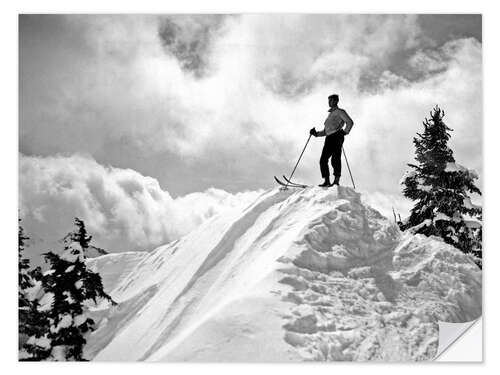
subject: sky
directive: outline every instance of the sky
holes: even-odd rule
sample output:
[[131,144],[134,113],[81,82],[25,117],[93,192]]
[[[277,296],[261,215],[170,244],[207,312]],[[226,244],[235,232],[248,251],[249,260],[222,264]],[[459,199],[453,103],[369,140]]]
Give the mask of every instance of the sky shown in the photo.
[[[480,15],[244,15],[21,15],[19,19],[19,150],[20,212],[30,232],[49,237],[63,236],[74,215],[84,217],[100,244],[115,251],[151,248],[181,236],[205,219],[228,208],[247,203],[265,189],[274,187],[273,175],[289,174],[306,141],[310,127],[321,129],[328,112],[327,95],[340,94],[340,105],[354,119],[354,127],[343,144],[358,188],[376,206],[406,210],[409,204],[402,199],[399,180],[413,158],[413,136],[422,129],[422,122],[436,104],[444,108],[446,124],[453,129],[450,143],[457,162],[482,173],[482,28]],[[296,180],[310,184],[321,182],[318,162],[323,139],[312,139],[297,170]],[[341,183],[349,185],[348,175],[344,173]]]

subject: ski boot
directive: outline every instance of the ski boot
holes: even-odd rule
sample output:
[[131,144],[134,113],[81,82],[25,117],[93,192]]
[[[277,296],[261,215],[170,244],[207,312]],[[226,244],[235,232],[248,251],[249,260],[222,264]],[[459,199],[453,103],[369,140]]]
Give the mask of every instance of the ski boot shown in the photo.
[[335,176],[334,179],[332,186],[335,185],[339,186],[340,176]]
[[329,177],[327,177],[325,178],[323,183],[318,185],[320,187],[330,187],[333,185],[330,182]]

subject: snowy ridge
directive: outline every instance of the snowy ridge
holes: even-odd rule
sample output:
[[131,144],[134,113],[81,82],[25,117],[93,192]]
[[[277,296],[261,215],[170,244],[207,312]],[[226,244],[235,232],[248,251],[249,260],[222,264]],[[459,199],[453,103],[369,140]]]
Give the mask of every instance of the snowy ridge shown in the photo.
[[89,339],[86,356],[95,360],[208,361],[408,360],[430,360],[437,352],[438,320],[454,322],[470,321],[481,315],[481,271],[470,259],[454,248],[437,239],[401,233],[398,228],[377,212],[361,202],[360,195],[349,188],[313,188],[283,191],[276,189],[264,193],[246,209],[214,217],[180,240],[158,248],[150,253],[113,254],[93,259],[93,266],[104,274],[104,285],[119,306],[95,310],[94,315],[100,323]]
[[[107,254],[96,258],[91,258],[86,260],[86,264],[91,270],[100,274],[105,290],[111,291],[118,284],[133,270],[138,263],[149,254],[146,252],[124,252],[122,253]],[[116,267],[116,263],[120,265],[120,268]]]

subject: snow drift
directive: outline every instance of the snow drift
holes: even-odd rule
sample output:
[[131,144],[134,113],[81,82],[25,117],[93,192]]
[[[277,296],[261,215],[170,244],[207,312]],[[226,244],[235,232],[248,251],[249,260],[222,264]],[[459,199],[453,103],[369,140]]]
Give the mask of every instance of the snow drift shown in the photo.
[[314,187],[302,190],[272,190],[264,193],[249,207],[212,218],[183,238],[146,253],[111,254],[90,260],[90,265],[102,274],[106,291],[119,303],[116,307],[98,306],[93,313],[99,326],[88,339],[86,357],[100,361],[267,361],[342,360],[355,361],[378,360],[396,361],[432,359],[438,347],[438,321],[461,322],[473,320],[481,315],[481,271],[467,256],[436,238],[404,233],[379,213],[362,202],[358,193],[346,187],[323,189]]

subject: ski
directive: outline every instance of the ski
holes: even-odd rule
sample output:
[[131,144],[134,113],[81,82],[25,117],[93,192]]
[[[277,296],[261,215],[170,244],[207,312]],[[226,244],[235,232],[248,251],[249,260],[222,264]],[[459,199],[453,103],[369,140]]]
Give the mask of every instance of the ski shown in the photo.
[[304,185],[296,184],[285,183],[275,176],[274,177],[275,181],[279,184],[284,187],[292,187],[301,188],[305,188],[308,186]]
[[275,176],[274,177],[275,181],[280,185],[285,186],[287,185]]
[[293,185],[303,187],[308,187],[308,185],[298,183],[291,181],[284,175],[283,176],[283,177],[285,180],[289,185]]

